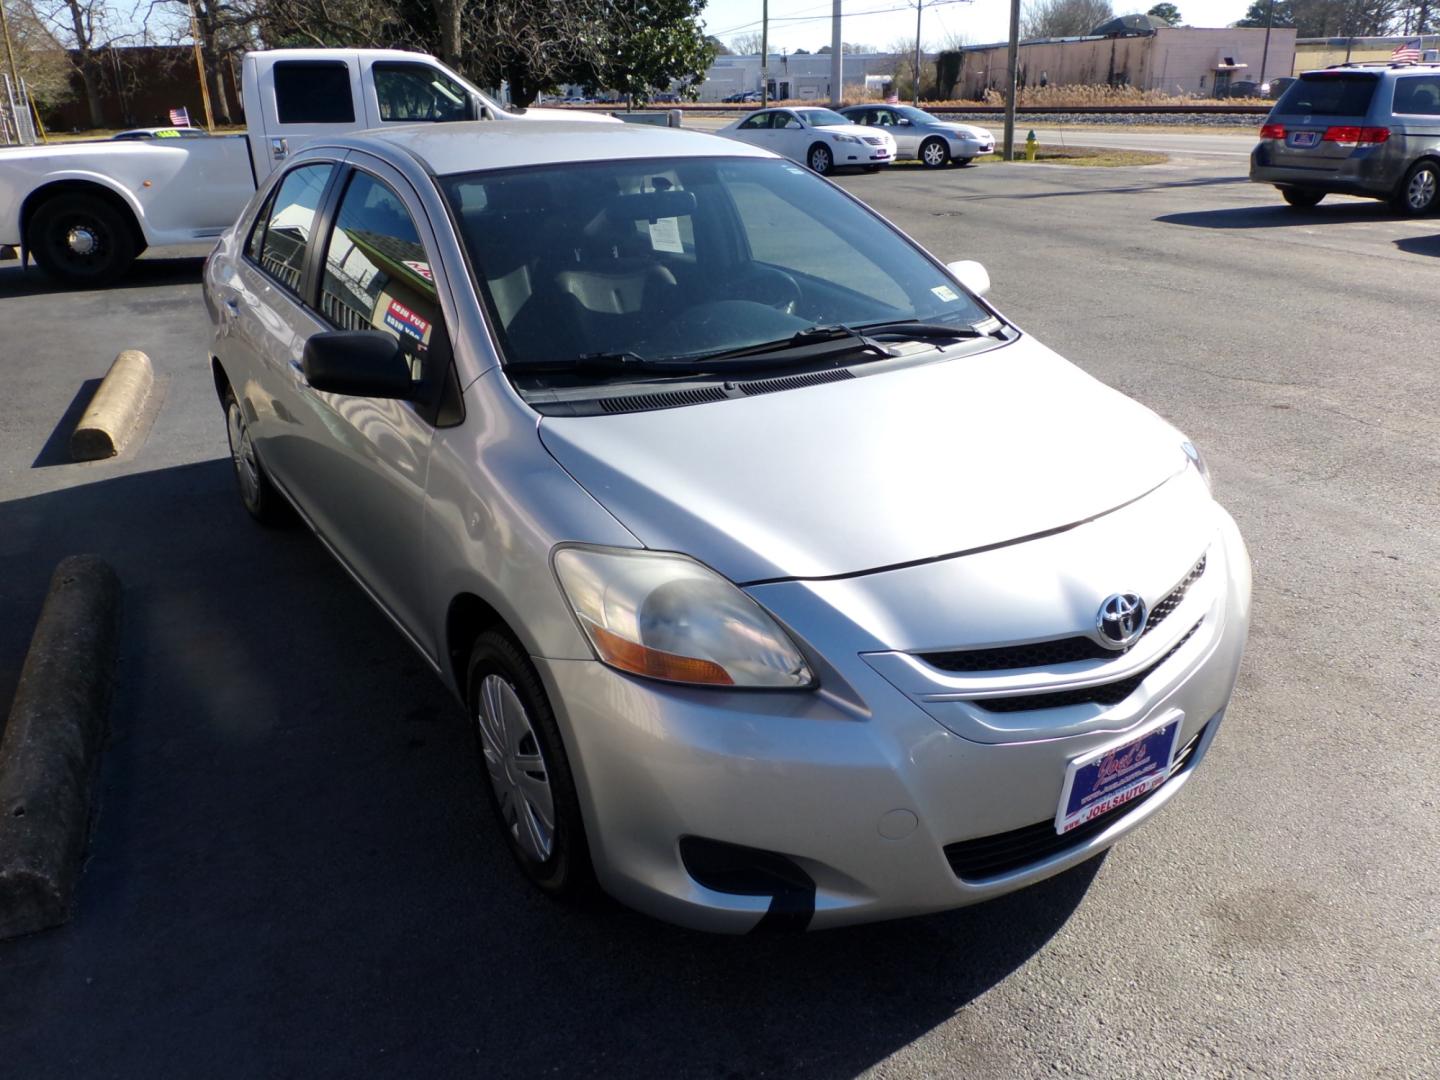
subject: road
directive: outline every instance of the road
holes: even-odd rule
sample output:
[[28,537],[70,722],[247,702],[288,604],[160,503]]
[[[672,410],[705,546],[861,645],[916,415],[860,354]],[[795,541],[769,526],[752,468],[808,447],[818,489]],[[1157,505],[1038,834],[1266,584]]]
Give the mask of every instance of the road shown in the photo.
[[[73,924],[0,947],[0,1059],[13,1077],[487,1076],[822,1077],[1432,1077],[1439,1056],[1440,902],[1435,884],[1440,778],[1440,449],[1433,336],[1440,271],[1440,222],[1397,219],[1381,205],[1342,199],[1296,213],[1225,161],[1184,160],[1141,169],[989,167],[842,177],[841,182],[945,258],[979,258],[989,267],[999,308],[1058,352],[1177,423],[1201,445],[1255,556],[1254,632],[1231,711],[1207,760],[1175,804],[1107,856],[1024,893],[956,913],[796,938],[716,939],[673,929],[601,902],[572,912],[538,899],[520,880],[488,823],[465,719],[399,637],[308,536],[256,528],[236,504],[218,409],[205,371],[197,260],[146,259],[122,289],[63,295],[0,263],[0,560],[0,699],[7,697],[51,568],[64,553],[96,550],[116,565],[127,587],[124,641],[94,842]],[[165,396],[145,443],[116,462],[58,465],[64,422],[121,344],[150,350]],[[1095,432],[1124,453],[1123,433]]]

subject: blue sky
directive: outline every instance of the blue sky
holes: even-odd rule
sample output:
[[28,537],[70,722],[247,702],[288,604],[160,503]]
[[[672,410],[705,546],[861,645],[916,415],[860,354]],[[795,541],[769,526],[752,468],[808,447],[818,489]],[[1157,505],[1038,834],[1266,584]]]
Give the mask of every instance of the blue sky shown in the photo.
[[[1009,0],[951,0],[924,7],[921,35],[928,46],[942,44],[950,34],[963,34],[975,42],[1000,41],[1007,37]],[[905,0],[843,0],[843,39],[884,48],[895,40],[914,37],[915,11]],[[812,52],[831,41],[830,14],[833,5],[826,0],[770,0],[770,38],[773,50],[804,48]],[[727,42],[739,35],[760,31],[761,0],[711,0],[703,16],[708,31]],[[1243,16],[1250,0],[1173,0],[1182,13],[1183,21],[1193,26],[1225,26]],[[1115,11],[1146,10],[1155,0],[1145,0],[1144,6],[1130,7],[1123,2],[1115,3]]]

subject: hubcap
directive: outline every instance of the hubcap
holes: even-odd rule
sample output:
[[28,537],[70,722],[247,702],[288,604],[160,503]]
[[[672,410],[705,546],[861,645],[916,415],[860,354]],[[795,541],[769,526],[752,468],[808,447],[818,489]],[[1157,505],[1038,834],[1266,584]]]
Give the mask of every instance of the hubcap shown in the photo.
[[927,164],[934,165],[938,165],[943,159],[943,150],[938,144],[932,143],[925,148],[925,160]]
[[554,845],[554,804],[546,766],[526,710],[512,685],[499,675],[487,675],[481,683],[477,718],[487,770],[499,804],[502,817],[513,838],[528,858],[542,864],[551,857]]
[[66,244],[71,252],[82,257],[95,254],[100,245],[99,238],[94,230],[86,226],[76,225],[69,229],[66,235]]
[[232,403],[227,412],[227,430],[234,466],[243,497],[247,505],[253,506],[258,498],[259,486],[259,473],[252,442],[242,414],[237,403]]
[[1417,172],[1411,179],[1408,190],[1408,197],[1409,205],[1414,209],[1423,209],[1434,200],[1436,193],[1436,173],[1430,169],[1426,168]]

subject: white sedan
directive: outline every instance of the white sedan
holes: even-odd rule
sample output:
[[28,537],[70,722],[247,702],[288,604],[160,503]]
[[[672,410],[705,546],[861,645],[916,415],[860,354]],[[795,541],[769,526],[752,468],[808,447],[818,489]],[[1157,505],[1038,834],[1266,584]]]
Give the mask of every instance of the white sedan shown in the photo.
[[892,104],[852,106],[843,110],[843,115],[850,121],[870,131],[880,128],[892,134],[897,144],[897,157],[901,159],[917,159],[927,167],[941,167],[953,161],[960,165],[968,165],[975,157],[993,153],[995,142],[992,133],[985,128],[943,120],[918,108]]
[[758,110],[722,128],[716,134],[770,150],[805,165],[818,174],[824,175],[841,166],[862,166],[873,172],[895,160],[896,142],[888,132],[860,127],[838,113],[824,108],[799,107]]

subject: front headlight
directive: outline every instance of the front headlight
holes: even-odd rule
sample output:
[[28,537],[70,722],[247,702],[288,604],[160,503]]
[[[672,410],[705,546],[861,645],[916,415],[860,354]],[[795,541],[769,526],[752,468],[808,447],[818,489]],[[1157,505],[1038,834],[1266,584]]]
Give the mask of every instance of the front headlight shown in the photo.
[[852,135],[840,134],[832,134],[831,137],[834,141],[844,143],[860,143],[861,139]]
[[1209,489],[1213,492],[1213,484],[1208,466],[1203,455],[1195,445],[1188,440],[1181,443],[1181,447],[1186,456],[1197,470]]
[[561,587],[599,659],[625,672],[673,682],[750,688],[805,689],[815,685],[814,675],[789,637],[759,605],[726,579],[683,555],[628,550],[567,547],[555,551],[554,566]]

